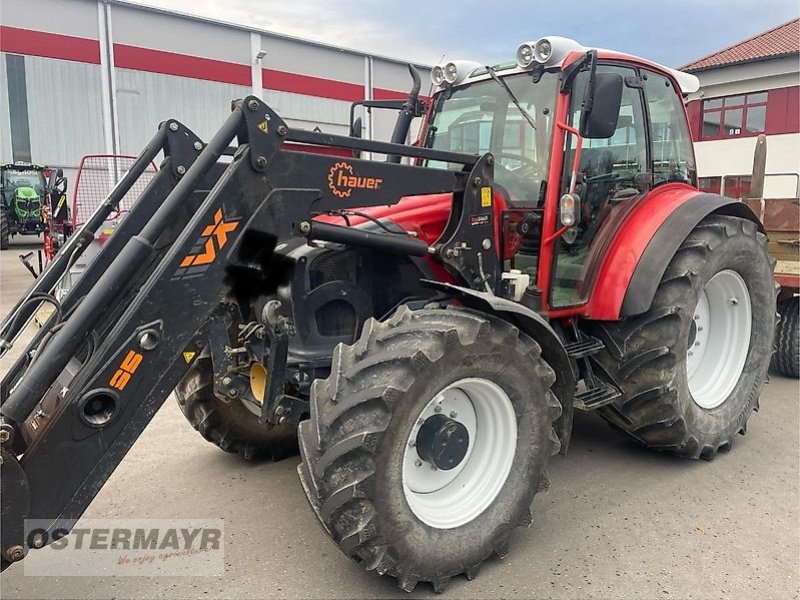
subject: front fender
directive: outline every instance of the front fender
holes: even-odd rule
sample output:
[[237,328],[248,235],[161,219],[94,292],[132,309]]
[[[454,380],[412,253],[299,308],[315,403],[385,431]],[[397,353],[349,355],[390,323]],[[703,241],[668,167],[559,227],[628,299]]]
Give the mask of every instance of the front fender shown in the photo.
[[704,193],[683,184],[671,184],[648,194],[619,227],[600,266],[596,285],[593,291],[586,316],[594,320],[617,320],[646,312],[650,307],[657,288],[666,269],[681,244],[702,219],[712,214],[735,216],[753,221],[764,231],[755,214],[743,202],[714,194]]

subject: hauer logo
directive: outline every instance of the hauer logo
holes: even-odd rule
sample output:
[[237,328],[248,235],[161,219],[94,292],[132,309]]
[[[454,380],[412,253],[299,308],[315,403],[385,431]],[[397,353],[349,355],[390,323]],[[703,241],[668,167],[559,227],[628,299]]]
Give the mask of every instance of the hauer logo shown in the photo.
[[346,162],[337,162],[331,168],[328,174],[328,185],[332,193],[339,198],[349,198],[353,189],[379,190],[384,179],[371,177],[362,177],[355,174],[352,165]]

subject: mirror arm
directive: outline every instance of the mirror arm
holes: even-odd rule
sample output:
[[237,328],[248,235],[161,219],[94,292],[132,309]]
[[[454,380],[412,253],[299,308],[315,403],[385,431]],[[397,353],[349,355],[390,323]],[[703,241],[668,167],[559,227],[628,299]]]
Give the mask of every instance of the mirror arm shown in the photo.
[[590,49],[580,60],[576,60],[565,68],[562,73],[561,78],[560,92],[565,94],[569,92],[575,78],[580,71],[586,66],[587,62],[592,60],[592,52],[596,58],[596,51]]
[[595,50],[590,50],[587,54],[590,60],[590,72],[587,81],[582,102],[582,120],[585,115],[591,113],[593,105],[596,81],[597,51]]

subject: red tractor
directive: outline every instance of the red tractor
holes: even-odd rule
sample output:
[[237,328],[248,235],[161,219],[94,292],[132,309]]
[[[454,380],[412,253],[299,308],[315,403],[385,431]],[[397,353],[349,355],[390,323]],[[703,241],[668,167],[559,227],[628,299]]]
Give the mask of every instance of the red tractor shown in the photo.
[[[246,457],[289,452],[300,439],[302,483],[318,521],[341,550],[368,570],[393,576],[407,592],[423,580],[440,592],[456,574],[473,578],[489,555],[504,556],[514,527],[530,524],[532,497],[547,486],[546,466],[552,455],[567,450],[574,409],[594,411],[648,447],[695,459],[727,451],[757,405],[773,350],[777,294],[763,228],[746,204],[696,190],[695,162],[682,97],[699,85],[696,78],[626,54],[583,47],[570,39],[551,37],[520,45],[514,61],[491,67],[459,60],[433,68],[434,93],[416,145],[404,145],[413,116],[420,114],[419,77],[406,102],[385,104],[400,111],[391,143],[293,129],[255,96],[236,102],[230,117],[206,145],[176,120],[167,120],[104,204],[70,240],[2,326],[1,353],[70,263],[156,155],[164,150],[163,165],[91,264],[2,382],[2,556],[7,565],[52,539],[52,530],[25,536],[24,518],[71,524],[78,518],[173,388],[186,417],[207,440]],[[352,158],[298,150],[297,145],[351,149]],[[361,153],[386,155],[386,161],[360,159]]]

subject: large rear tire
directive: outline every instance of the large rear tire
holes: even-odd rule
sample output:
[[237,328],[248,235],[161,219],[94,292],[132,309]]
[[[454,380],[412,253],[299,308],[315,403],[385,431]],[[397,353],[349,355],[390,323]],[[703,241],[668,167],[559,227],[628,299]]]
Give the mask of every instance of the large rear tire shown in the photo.
[[779,373],[785,376],[796,378],[800,377],[800,325],[799,321],[800,305],[800,298],[792,297],[781,302],[779,312],[781,316],[776,335],[776,345],[775,364]]
[[247,460],[266,457],[276,460],[292,455],[297,451],[296,429],[290,425],[280,425],[260,424],[257,416],[236,399],[225,403],[213,393],[213,367],[210,357],[199,357],[174,391],[179,407],[192,426],[207,440],[227,452],[238,453]]
[[311,419],[300,424],[301,464],[298,468],[303,486],[322,527],[345,554],[370,570],[396,577],[400,588],[411,592],[419,581],[430,581],[437,592],[443,591],[451,578],[462,572],[471,580],[484,560],[494,553],[502,558],[507,552],[507,540],[516,526],[531,523],[530,505],[536,492],[546,486],[545,464],[560,448],[553,426],[562,408],[550,389],[556,376],[540,355],[540,346],[506,321],[464,310],[427,309],[415,311],[403,307],[385,322],[368,319],[356,344],[335,348],[330,378],[312,384]]
[[4,206],[0,206],[0,250],[5,250],[9,248],[9,227],[7,210]]
[[712,459],[718,451],[729,450],[736,434],[745,432],[749,415],[757,408],[760,391],[766,379],[773,347],[776,308],[775,289],[772,273],[774,262],[767,253],[767,239],[751,221],[727,216],[710,216],[703,220],[685,240],[671,261],[661,281],[648,313],[621,321],[595,324],[592,331],[605,342],[606,350],[596,356],[600,374],[616,383],[624,393],[617,402],[598,411],[603,417],[647,446],[692,458]]

